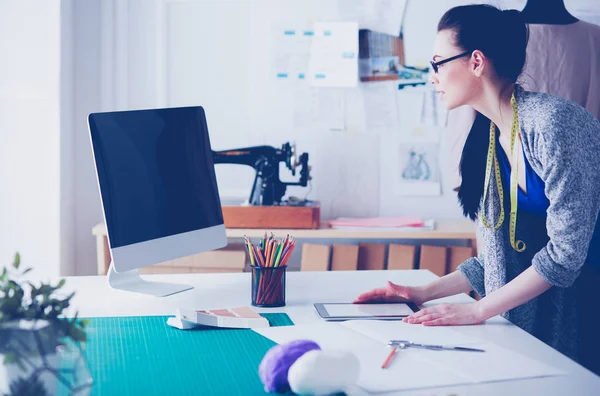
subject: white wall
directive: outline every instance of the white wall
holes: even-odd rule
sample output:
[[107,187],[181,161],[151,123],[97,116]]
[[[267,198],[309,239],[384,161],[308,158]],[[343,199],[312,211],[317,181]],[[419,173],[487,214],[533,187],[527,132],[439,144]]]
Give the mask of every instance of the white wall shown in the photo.
[[60,151],[61,115],[60,110],[61,88],[60,74],[61,58],[61,5],[59,0],[19,1],[1,0],[0,8],[0,100],[0,266],[8,264],[17,250],[21,253],[24,265],[35,267],[37,275],[42,277],[58,275],[60,270],[60,235],[61,231],[60,190],[61,169],[60,164]]
[[60,50],[60,167],[60,225],[59,229],[60,243],[60,275],[76,275],[76,263],[75,254],[76,250],[75,237],[75,175],[74,171],[76,167],[74,146],[75,148],[73,121],[74,123],[74,81],[75,83],[73,48],[73,19],[73,0],[60,0],[60,7],[61,18],[60,27],[60,35],[61,39]]
[[[101,207],[91,150],[89,134],[87,124],[87,115],[92,112],[96,112],[104,109],[101,102],[102,92],[102,59],[101,55],[103,50],[101,39],[102,5],[106,1],[75,1],[73,7],[73,27],[74,31],[73,40],[74,64],[74,102],[73,139],[75,168],[73,176],[75,181],[74,206],[75,226],[74,239],[75,251],[76,273],[81,275],[85,274],[89,275],[97,273],[95,261],[96,254],[95,241],[90,229],[102,219]],[[106,68],[104,74],[112,72],[112,69]],[[111,60],[107,54],[104,59]],[[109,97],[108,91],[104,96]]]

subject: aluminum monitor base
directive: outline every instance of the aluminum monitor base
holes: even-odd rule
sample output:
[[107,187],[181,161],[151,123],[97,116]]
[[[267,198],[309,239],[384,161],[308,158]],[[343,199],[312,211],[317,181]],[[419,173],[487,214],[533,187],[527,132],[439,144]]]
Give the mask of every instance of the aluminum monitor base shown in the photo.
[[120,272],[115,271],[112,260],[107,275],[109,286],[114,289],[122,290],[160,297],[166,296],[189,290],[194,287],[190,285],[160,282],[146,281],[140,277],[138,269]]

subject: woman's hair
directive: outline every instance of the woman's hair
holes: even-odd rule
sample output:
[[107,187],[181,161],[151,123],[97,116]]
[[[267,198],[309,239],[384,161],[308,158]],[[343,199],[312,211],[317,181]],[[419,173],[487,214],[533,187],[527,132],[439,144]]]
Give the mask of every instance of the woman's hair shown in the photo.
[[[528,29],[518,10],[507,10],[503,11],[490,5],[467,5],[453,8],[447,11],[442,17],[438,25],[438,31],[447,30],[453,30],[453,44],[464,52],[469,51],[480,50],[491,63],[496,74],[499,78],[506,82],[506,87],[511,88],[517,81],[525,65],[528,36]],[[490,120],[478,112],[465,143],[460,164],[460,170],[462,181],[458,195],[464,214],[474,220],[478,214],[483,194]]]

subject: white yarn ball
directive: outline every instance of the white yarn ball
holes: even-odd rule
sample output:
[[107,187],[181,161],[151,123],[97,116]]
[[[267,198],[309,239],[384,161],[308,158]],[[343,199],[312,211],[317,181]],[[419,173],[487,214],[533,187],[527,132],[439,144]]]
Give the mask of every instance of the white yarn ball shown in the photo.
[[288,381],[293,392],[299,395],[326,395],[334,393],[345,392],[355,388],[355,384],[360,372],[360,364],[358,359],[352,352],[313,350],[306,353],[296,360],[289,370],[288,375]]

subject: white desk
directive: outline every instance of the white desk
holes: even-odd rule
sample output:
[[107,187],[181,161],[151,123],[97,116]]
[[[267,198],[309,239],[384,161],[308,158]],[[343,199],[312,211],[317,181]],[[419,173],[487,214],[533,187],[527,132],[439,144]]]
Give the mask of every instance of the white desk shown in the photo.
[[[71,305],[78,309],[81,317],[159,315],[172,315],[177,307],[204,308],[250,306],[250,273],[236,273],[232,274],[154,275],[147,279],[193,284],[195,289],[164,298],[149,297],[109,289],[105,277],[68,277],[65,287],[68,291],[77,291]],[[488,321],[484,325],[455,327],[457,331],[492,342],[552,365],[569,373],[564,376],[491,383],[486,384],[401,392],[393,393],[401,395],[503,395],[596,395],[600,393],[600,378],[499,316]],[[316,323],[321,320],[311,305],[315,302],[348,302],[363,291],[383,286],[388,279],[406,285],[417,285],[427,283],[436,277],[430,271],[360,271],[338,272],[288,272],[287,277],[287,307],[257,310],[261,312],[286,312],[296,324]],[[462,294],[457,296],[431,302],[426,305],[442,302],[467,303],[473,299]]]

